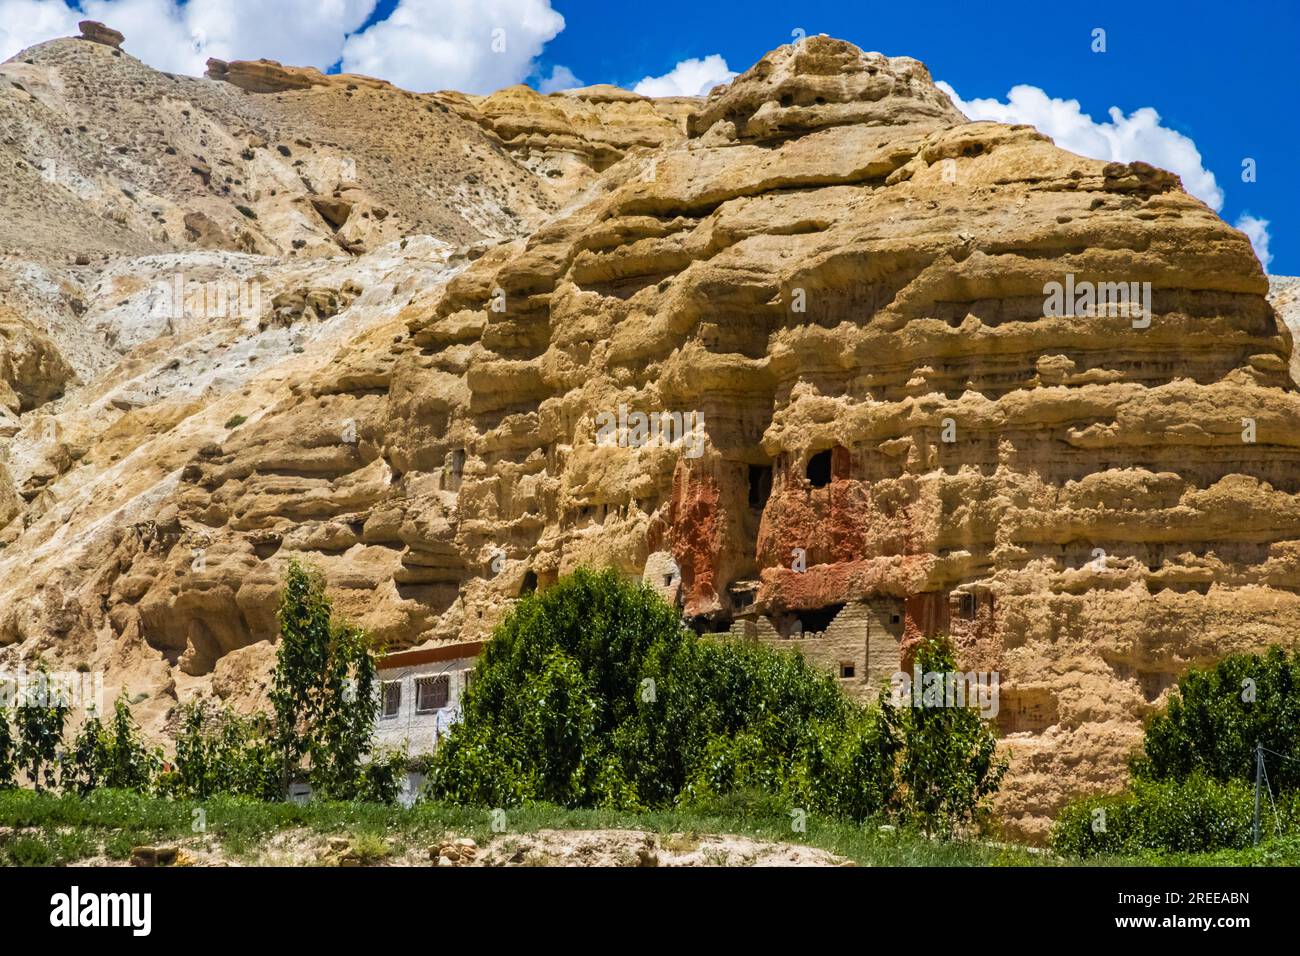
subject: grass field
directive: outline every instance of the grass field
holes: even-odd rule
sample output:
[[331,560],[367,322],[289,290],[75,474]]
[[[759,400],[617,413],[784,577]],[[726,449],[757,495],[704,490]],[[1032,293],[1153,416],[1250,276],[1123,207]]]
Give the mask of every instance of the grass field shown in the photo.
[[[661,834],[730,834],[765,841],[800,844],[821,848],[863,866],[1075,866],[1079,862],[1028,848],[980,842],[940,842],[911,833],[807,816],[806,832],[794,832],[789,818],[767,806],[736,801],[707,810],[634,813],[600,810],[572,810],[543,804],[508,810],[504,835],[492,833],[490,810],[426,802],[409,809],[372,804],[317,802],[306,805],[272,804],[220,796],[201,803],[163,799],[104,789],[87,796],[37,794],[29,790],[0,790],[0,865],[51,866],[98,858],[125,860],[136,845],[199,841],[235,861],[248,857],[274,835],[295,831],[346,837],[377,861],[386,856],[381,847],[421,848],[447,835],[472,837],[482,846],[499,837],[542,830],[635,829]],[[1300,840],[1289,838],[1267,842],[1255,849],[1208,854],[1102,858],[1087,861],[1087,865],[1300,865]]]

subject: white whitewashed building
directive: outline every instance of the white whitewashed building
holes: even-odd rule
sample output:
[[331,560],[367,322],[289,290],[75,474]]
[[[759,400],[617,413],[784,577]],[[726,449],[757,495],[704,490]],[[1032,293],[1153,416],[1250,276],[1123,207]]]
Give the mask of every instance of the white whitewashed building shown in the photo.
[[[386,655],[377,662],[378,713],[375,726],[375,744],[380,747],[405,748],[411,757],[432,753],[461,715],[460,701],[471,680],[477,658],[482,649],[482,642],[464,642],[456,644],[407,650]],[[424,780],[423,773],[410,772],[400,799],[405,805],[413,802]]]

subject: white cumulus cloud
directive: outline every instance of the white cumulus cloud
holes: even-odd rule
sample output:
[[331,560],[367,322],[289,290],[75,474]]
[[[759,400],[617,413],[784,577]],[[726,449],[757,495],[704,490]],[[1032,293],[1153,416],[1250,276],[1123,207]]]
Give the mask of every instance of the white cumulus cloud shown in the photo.
[[539,92],[546,94],[580,88],[585,84],[567,67],[562,65],[555,65],[552,70],[550,75],[541,79],[538,85]]
[[521,82],[536,70],[534,61],[546,44],[565,28],[564,17],[551,7],[549,0],[401,0],[389,18],[348,39],[343,51],[343,70],[381,77],[418,93],[448,88],[470,93],[486,93]]
[[1267,271],[1271,262],[1272,258],[1269,248],[1270,235],[1268,230],[1269,220],[1259,218],[1244,212],[1234,224],[1236,228],[1247,235],[1263,267]]
[[1190,138],[1161,124],[1159,113],[1151,107],[1139,108],[1126,116],[1117,106],[1109,109],[1110,122],[1097,122],[1082,111],[1079,101],[1051,97],[1038,87],[1022,84],[1011,88],[1005,103],[995,99],[963,100],[950,85],[941,81],[936,84],[949,95],[956,107],[972,120],[989,120],[1011,124],[1030,124],[1053,139],[1062,148],[1094,159],[1123,162],[1143,161],[1179,175],[1186,190],[1217,211],[1223,207],[1224,195],[1212,172],[1204,168],[1199,150]]
[[77,15],[61,0],[0,0],[0,61],[7,60],[25,48],[52,38],[76,33]]
[[715,86],[729,82],[739,74],[729,69],[725,60],[720,54],[713,54],[702,58],[693,58],[680,61],[667,73],[658,77],[646,76],[634,85],[633,92],[650,97],[683,96],[704,96]]
[[373,11],[377,0],[190,0],[184,4],[171,0],[83,0],[78,11],[63,0],[0,0],[0,60],[38,42],[79,33],[75,25],[82,19],[99,20],[125,34],[123,49],[157,69],[200,76],[209,57],[224,59],[275,59],[289,64],[328,67],[339,60],[347,35],[361,26]]
[[[536,59],[545,45],[565,27],[564,18],[551,7],[551,0],[401,0],[388,18],[358,33],[376,8],[377,0],[80,0],[0,0],[0,61],[44,40],[76,35],[79,19],[99,20],[125,34],[123,49],[159,70],[202,76],[207,59],[274,59],[290,65],[310,65],[325,70],[340,62],[344,70],[372,75],[420,92],[446,88],[481,94],[521,82],[536,73]],[[558,66],[540,82],[550,91],[581,85],[570,69]]]

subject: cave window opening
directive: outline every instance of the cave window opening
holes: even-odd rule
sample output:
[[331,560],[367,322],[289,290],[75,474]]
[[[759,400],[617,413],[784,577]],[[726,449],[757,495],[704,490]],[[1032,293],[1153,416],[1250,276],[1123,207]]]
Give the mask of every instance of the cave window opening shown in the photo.
[[692,618],[688,625],[698,635],[715,634],[725,634],[730,632],[732,621],[726,618],[711,619],[703,615]]
[[796,631],[805,636],[811,636],[825,631],[843,608],[844,604],[837,604],[821,608],[802,610],[796,613]]
[[841,679],[850,679],[855,677],[855,664],[850,661],[841,661],[839,665],[839,675]]
[[538,582],[537,576],[534,571],[528,570],[525,574],[520,591],[520,596],[531,594],[536,591]]
[[456,491],[460,489],[462,481],[467,455],[465,449],[457,449],[452,451],[450,458],[450,490]]
[[773,471],[771,465],[748,465],[748,503],[750,508],[761,511],[765,506],[771,492],[772,486]]
[[958,595],[958,616],[965,619],[973,619],[975,616],[975,595],[971,593],[962,593]]
[[826,487],[830,482],[832,474],[832,451],[828,449],[812,455],[807,464],[806,474],[809,481],[814,488]]

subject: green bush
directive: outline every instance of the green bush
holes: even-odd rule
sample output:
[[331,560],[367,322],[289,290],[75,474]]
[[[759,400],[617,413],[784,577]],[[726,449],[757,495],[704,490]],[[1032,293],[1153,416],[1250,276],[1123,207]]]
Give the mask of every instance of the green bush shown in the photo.
[[86,719],[78,733],[69,756],[62,768],[60,786],[64,792],[89,793],[101,786],[105,767],[109,760],[109,748],[108,737],[98,717],[91,716]]
[[0,705],[0,788],[12,787],[15,783],[17,775],[17,748],[10,725],[8,710]]
[[1052,829],[1052,845],[1057,851],[1079,856],[1145,852],[1201,852],[1242,849],[1253,841],[1255,741],[1274,753],[1265,753],[1268,780],[1275,798],[1261,797],[1261,835],[1294,834],[1300,827],[1300,655],[1273,648],[1261,655],[1235,655],[1207,668],[1190,670],[1172,695],[1165,711],[1149,720],[1141,752],[1131,762],[1132,779],[1128,789],[1119,795],[1089,797],[1071,803],[1059,815]]
[[218,710],[205,701],[197,701],[186,708],[176,744],[176,771],[160,782],[160,789],[176,796],[205,799],[217,793],[247,796],[265,800],[280,800],[283,796],[281,755],[270,739],[269,722],[263,714],[241,717],[227,710]]
[[64,775],[71,778],[60,781],[65,790],[70,787],[83,794],[99,787],[130,790],[142,792],[151,786],[162,764],[161,752],[146,749],[125,697],[120,696],[115,703],[113,719],[109,727],[105,729],[97,717],[88,718],[76,740],[70,760],[64,767]]
[[[952,834],[953,829],[975,822],[987,808],[987,799],[996,793],[1008,764],[996,754],[996,741],[977,712],[967,707],[882,707],[892,735],[902,743],[899,767],[903,816],[928,833]],[[915,662],[921,673],[954,673],[957,669],[952,648],[945,640],[923,641],[916,650]]]
[[354,799],[362,802],[388,804],[396,803],[400,791],[406,775],[409,759],[405,750],[382,750],[372,752],[368,761],[361,766]]
[[20,867],[46,867],[56,865],[55,853],[46,840],[34,835],[18,835],[5,842],[0,848],[3,854],[0,858],[5,865]]
[[1144,739],[1144,753],[1132,764],[1135,775],[1155,780],[1183,780],[1198,772],[1220,781],[1253,780],[1256,742],[1283,757],[1266,755],[1270,780],[1276,790],[1300,790],[1300,652],[1289,655],[1274,647],[1262,655],[1234,655],[1207,669],[1193,669],[1182,679],[1165,712],[1150,721]]
[[[647,587],[626,583],[616,572],[580,569],[551,588],[523,598],[493,634],[463,705],[463,717],[433,757],[428,793],[454,802],[503,807],[541,801],[567,806],[638,810],[684,806],[711,806],[735,793],[771,794],[783,805],[857,820],[905,810],[898,772],[906,735],[927,747],[915,729],[929,725],[905,713],[886,717],[881,708],[860,706],[847,698],[834,680],[796,655],[734,642],[701,639],[682,625],[678,613]],[[915,803],[934,815],[964,814],[995,789],[1000,773],[988,758],[993,746],[988,727],[978,727],[988,740],[975,748],[985,768],[967,765],[941,787],[972,786],[966,797]],[[915,789],[923,768],[949,774],[962,761],[957,749],[941,760],[914,754],[911,784]]]
[[[1253,787],[1242,781],[1218,782],[1199,772],[1182,781],[1134,780],[1128,791],[1120,795],[1093,797],[1072,803],[1059,815],[1053,826],[1051,842],[1054,850],[1076,856],[1135,854],[1145,851],[1192,852],[1245,848],[1251,844],[1254,801]],[[1261,827],[1264,837],[1273,834],[1278,826],[1286,833],[1300,823],[1300,802],[1293,793],[1277,800],[1277,819],[1266,795],[1261,810]]]

